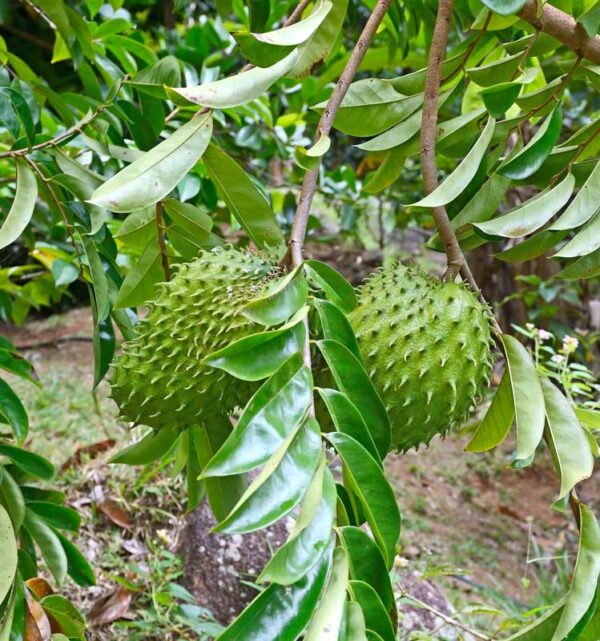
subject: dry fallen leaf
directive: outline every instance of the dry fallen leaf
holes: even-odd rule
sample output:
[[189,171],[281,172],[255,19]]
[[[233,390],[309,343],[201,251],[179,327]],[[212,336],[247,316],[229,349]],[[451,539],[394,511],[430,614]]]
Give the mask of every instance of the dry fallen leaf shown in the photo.
[[92,444],[77,448],[74,454],[65,461],[61,468],[61,472],[81,464],[84,455],[86,455],[92,459],[96,457],[100,454],[111,449],[115,446],[116,442],[114,439],[108,439]]
[[90,626],[97,627],[102,626],[123,618],[128,618],[129,610],[133,594],[132,592],[123,587],[120,587],[115,590],[99,598],[93,605],[88,614],[88,622]]
[[125,529],[132,529],[132,525],[129,516],[123,508],[113,499],[105,499],[97,504],[98,509],[110,519],[115,524]]

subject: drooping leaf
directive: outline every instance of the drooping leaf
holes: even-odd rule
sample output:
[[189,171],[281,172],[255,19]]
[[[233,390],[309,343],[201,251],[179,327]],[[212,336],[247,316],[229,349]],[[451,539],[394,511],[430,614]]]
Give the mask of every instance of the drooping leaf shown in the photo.
[[355,291],[351,284],[337,271],[326,263],[316,260],[307,260],[304,264],[304,268],[308,279],[311,284],[317,288],[323,291],[326,297],[339,308],[346,313],[350,312],[358,305]]
[[490,117],[480,137],[467,155],[453,172],[432,192],[413,205],[419,207],[436,207],[450,203],[466,189],[475,175],[487,150],[493,134],[495,125],[495,119]]
[[18,555],[16,537],[9,514],[4,507],[0,503],[0,549],[2,549],[2,563],[0,567],[0,603],[2,603],[12,587],[13,582],[16,575]]
[[466,69],[467,74],[471,80],[481,87],[491,87],[506,83],[512,79],[519,66],[522,56],[521,52],[516,54],[509,56],[485,65]]
[[327,438],[334,446],[338,452],[344,464],[344,469],[352,485],[351,489],[358,498],[363,511],[379,547],[385,559],[388,568],[392,566],[396,552],[396,545],[400,532],[400,517],[394,493],[377,462],[358,442],[348,435],[340,432],[328,433]]
[[46,564],[59,585],[63,583],[68,571],[68,561],[64,550],[58,538],[51,528],[39,517],[32,512],[31,510],[27,509],[25,514],[24,527],[38,546]]
[[387,151],[382,162],[376,170],[367,178],[363,184],[363,191],[369,194],[378,194],[386,189],[396,182],[402,173],[405,165],[406,158],[404,152],[400,149],[394,148]]
[[49,480],[53,478],[54,474],[54,467],[48,460],[41,456],[30,451],[4,443],[0,443],[0,455],[5,456],[12,460],[17,467],[31,476],[45,480]]
[[568,232],[564,231],[542,231],[525,240],[496,254],[496,258],[509,262],[521,262],[528,261],[543,255],[549,250],[557,245],[560,241],[564,239]]
[[21,488],[7,469],[3,467],[0,483],[0,492],[1,502],[8,512],[15,532],[19,531],[23,522],[25,511],[25,502]]
[[178,434],[176,430],[172,428],[164,428],[156,432],[152,430],[141,439],[120,451],[111,458],[109,462],[115,464],[138,465],[145,465],[158,459],[169,451],[177,438]]
[[318,313],[323,333],[323,338],[336,340],[341,343],[350,350],[357,359],[362,362],[362,357],[358,343],[351,325],[345,314],[335,305],[329,301],[323,300],[315,299],[314,303]]
[[150,240],[136,264],[127,274],[119,290],[114,306],[117,310],[127,307],[135,307],[147,303],[155,297],[157,283],[163,281],[165,277],[162,267],[161,252],[160,247],[156,241]]
[[576,280],[590,278],[600,275],[600,249],[598,249],[593,252],[571,263],[556,275],[557,279]]
[[163,201],[164,209],[175,225],[182,229],[195,243],[202,244],[207,241],[212,225],[212,219],[204,210],[199,207],[173,199],[169,198]]
[[591,476],[594,468],[594,457],[585,433],[570,403],[550,380],[544,376],[541,381],[545,401],[547,425],[546,430],[548,442],[561,483],[558,500],[566,496],[577,483]]
[[46,523],[58,529],[78,532],[81,523],[81,519],[78,512],[64,505],[58,505],[54,503],[46,501],[27,501],[27,508],[46,521]]
[[29,427],[29,421],[27,413],[21,401],[9,385],[4,380],[0,379],[0,417],[4,418],[10,425],[16,440],[19,444],[23,443],[27,435]]
[[300,354],[295,354],[288,359],[259,389],[248,403],[234,429],[223,445],[203,470],[203,477],[221,476],[246,472],[264,463],[290,435],[295,432],[308,410],[312,397],[312,376],[310,371],[303,363]]
[[557,258],[570,258],[574,257],[585,256],[600,249],[600,211],[594,215],[594,216],[588,224],[582,229],[558,252],[553,256]]
[[560,218],[551,225],[550,230],[572,230],[588,222],[597,211],[600,200],[600,162],[599,162],[566,210],[560,217]]
[[373,631],[376,634],[384,641],[395,641],[396,637],[391,621],[379,596],[373,587],[364,581],[356,580],[352,580],[349,584],[352,599],[359,603],[364,615],[365,624],[367,629],[367,638],[371,639],[376,637],[369,637],[369,631]]
[[189,122],[179,128],[168,138],[136,160],[100,186],[94,193],[90,202],[114,212],[127,213],[153,205],[168,195],[196,163],[205,151],[212,135],[212,119],[210,114],[203,114],[192,118]]
[[5,220],[0,229],[0,249],[9,245],[19,238],[29,223],[32,217],[36,201],[38,191],[36,177],[25,161],[19,160],[16,163],[17,173],[15,197]]
[[364,615],[360,606],[356,601],[349,601],[347,607],[346,636],[339,641],[367,641],[365,622]]
[[261,472],[252,483],[227,518],[214,527],[216,532],[233,533],[244,533],[267,527],[287,514],[300,502],[308,487],[319,462],[321,451],[320,429],[315,419],[308,419],[297,432],[285,441],[266,464]]
[[61,544],[67,558],[67,570],[68,574],[77,585],[84,587],[92,586],[96,584],[96,580],[94,572],[90,564],[79,549],[61,533],[55,530],[54,532]]

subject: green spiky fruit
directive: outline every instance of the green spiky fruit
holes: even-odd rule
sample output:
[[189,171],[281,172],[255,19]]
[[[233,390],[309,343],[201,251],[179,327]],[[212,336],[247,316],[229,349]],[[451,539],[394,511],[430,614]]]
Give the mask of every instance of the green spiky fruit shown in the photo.
[[201,363],[209,354],[238,339],[261,330],[260,326],[249,321],[241,312],[243,306],[266,286],[275,271],[272,265],[256,256],[229,248],[203,252],[194,262],[181,265],[177,273],[170,282],[164,284],[147,317],[139,323],[136,337],[127,344],[115,364],[112,379],[112,395],[124,419],[156,428],[171,427],[181,429],[200,424],[217,414],[223,414],[245,404],[257,385],[238,380],[222,371]]
[[358,306],[349,316],[357,337],[367,369],[388,410],[392,426],[392,446],[402,452],[427,442],[436,434],[444,435],[451,425],[465,419],[490,376],[492,367],[490,317],[489,311],[468,288],[458,283],[445,283],[417,268],[397,264],[377,271],[360,289]]

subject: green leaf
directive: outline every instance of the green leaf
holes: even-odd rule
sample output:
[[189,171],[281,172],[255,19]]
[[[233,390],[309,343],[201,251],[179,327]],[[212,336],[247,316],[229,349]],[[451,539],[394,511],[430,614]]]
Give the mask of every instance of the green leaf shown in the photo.
[[390,445],[391,433],[390,421],[382,401],[372,383],[361,362],[344,345],[334,340],[326,339],[318,342],[319,348],[326,361],[338,387],[358,409],[368,427],[381,459],[386,456]]
[[350,480],[352,490],[358,498],[372,532],[385,559],[388,568],[392,567],[396,552],[396,546],[400,532],[400,516],[394,493],[377,461],[355,440],[347,434],[337,432],[326,434],[328,440],[334,445],[342,460],[345,472]]
[[562,110],[559,104],[544,121],[528,144],[523,149],[504,164],[498,171],[502,175],[517,180],[523,180],[535,173],[542,165],[549,155],[557,141],[562,127]]
[[[522,57],[522,53],[518,53],[479,67],[467,68],[466,73],[473,82],[482,87],[491,87],[502,83],[506,83],[512,79],[519,66]],[[516,97],[519,96],[517,91]]]
[[54,533],[60,541],[67,558],[67,570],[68,574],[77,585],[84,587],[92,586],[96,584],[96,579],[92,567],[77,547],[63,535],[54,529]]
[[110,304],[108,282],[102,261],[95,243],[93,239],[86,233],[80,236],[84,247],[89,269],[89,277],[91,280],[94,293],[95,310],[94,319],[96,324],[107,318],[110,312]]
[[312,418],[307,421],[281,445],[243,495],[228,517],[214,528],[214,532],[235,533],[246,533],[269,526],[287,514],[300,502],[308,487],[319,462],[321,450],[321,441],[318,423]]
[[552,637],[552,641],[563,641],[585,615],[595,596],[600,574],[600,527],[592,511],[585,504],[580,504],[580,539],[577,560],[567,600],[558,625]]
[[567,231],[556,232],[550,231],[542,231],[519,243],[495,255],[498,259],[509,262],[524,262],[544,255],[547,251],[556,246],[556,244],[563,240],[568,233]]
[[515,417],[517,429],[517,450],[514,465],[519,466],[525,464],[532,459],[543,435],[545,419],[545,407],[543,394],[534,363],[527,349],[514,337],[504,334],[502,338],[507,360],[507,370],[509,374],[515,409]]
[[304,365],[300,354],[295,354],[288,359],[259,389],[249,401],[235,427],[223,445],[203,470],[202,477],[220,476],[243,473],[251,470],[266,462],[275,452],[278,447],[295,432],[303,420],[312,400],[312,375],[309,368]]
[[335,339],[349,349],[358,360],[362,362],[362,357],[358,343],[351,325],[347,317],[337,306],[330,302],[325,300],[315,299],[314,304],[317,310],[321,324],[324,339]]
[[0,567],[0,603],[2,603],[10,591],[16,575],[17,565],[17,546],[16,537],[9,514],[4,507],[0,504],[0,548],[2,551],[2,563]]
[[48,460],[41,456],[30,451],[6,444],[0,444],[0,455],[5,456],[12,460],[18,468],[34,477],[46,480],[52,479],[54,475],[54,467]]
[[86,624],[84,618],[70,601],[64,596],[57,594],[52,594],[43,598],[40,602],[45,611],[57,622],[64,633],[70,637],[75,637],[81,641],[85,641],[86,636],[85,634]]
[[295,160],[298,165],[308,171],[312,170],[319,166],[321,159],[329,150],[331,145],[331,141],[330,137],[322,132],[320,132],[318,140],[313,145],[307,149],[301,146],[296,147],[294,153]]
[[256,67],[225,78],[193,87],[181,88],[173,88],[168,91],[174,100],[179,96],[189,102],[213,109],[222,109],[236,107],[258,98],[268,90],[270,86],[289,72],[298,60],[298,50],[294,50],[284,58],[275,64],[266,68]]
[[586,256],[584,256],[573,262],[555,276],[560,279],[576,280],[590,278],[600,275],[600,249],[597,250]]
[[487,222],[473,224],[482,232],[491,236],[498,236],[510,238],[518,238],[534,232],[547,223],[568,201],[572,194],[575,187],[575,179],[572,174],[569,174],[557,185],[544,191],[507,213],[497,218]]
[[321,599],[316,609],[306,632],[303,637],[304,641],[338,641],[338,636],[340,631],[346,598],[346,591],[348,584],[349,563],[346,551],[339,546],[333,553],[333,564],[329,578]]
[[360,606],[356,601],[349,601],[347,605],[346,635],[344,638],[340,638],[340,641],[367,641],[365,622],[364,615]]
[[494,118],[498,119],[502,118],[508,109],[513,105],[520,93],[522,86],[520,82],[507,82],[494,85],[481,91],[480,94],[483,100],[485,106],[489,114]]
[[587,409],[588,408],[576,407],[575,411],[577,418],[584,423],[589,427],[595,429],[600,429],[600,412],[598,411]]
[[210,144],[204,156],[204,162],[209,175],[217,187],[220,194],[232,214],[259,248],[273,248],[278,257],[284,254],[285,248],[285,241],[271,207],[242,168],[222,150]]
[[504,641],[548,641],[555,630],[562,613],[566,599],[563,597],[554,606],[550,608],[540,617],[535,621],[508,638]]
[[13,346],[0,336],[0,368],[30,382],[37,383],[37,379],[33,377],[33,369],[30,363],[25,359],[17,354]]
[[145,248],[138,261],[128,273],[122,283],[114,305],[115,309],[140,306],[147,303],[155,297],[157,283],[164,281],[165,277],[162,264],[160,247],[155,240],[151,240]]
[[240,641],[245,638],[254,641],[296,641],[305,629],[317,605],[328,575],[331,562],[331,552],[327,551],[307,575],[291,586],[282,586],[273,584],[264,590],[233,622],[217,639],[217,641]]
[[18,532],[23,522],[25,511],[25,501],[20,487],[6,468],[3,468],[0,483],[0,501],[8,511],[13,525],[13,529]]
[[600,210],[586,226],[582,229],[559,251],[552,257],[561,258],[567,258],[583,256],[590,254],[600,248]]
[[323,291],[326,297],[346,314],[350,313],[358,304],[355,291],[351,284],[337,271],[326,263],[316,260],[307,260],[304,264],[306,275],[310,283],[315,287]]
[[0,417],[4,418],[11,427],[16,440],[19,444],[23,443],[27,435],[29,427],[29,422],[26,410],[19,398],[8,384],[4,380],[0,379]]
[[252,300],[243,308],[242,313],[252,321],[267,326],[271,326],[286,322],[294,314],[305,305],[308,294],[308,286],[301,265],[291,272],[271,282],[261,293],[260,297]]
[[382,151],[394,148],[407,142],[420,131],[422,119],[422,110],[418,110],[406,119],[390,128],[366,142],[357,145],[358,148],[367,151]]
[[350,560],[351,578],[362,581],[370,585],[379,596],[392,622],[397,617],[395,597],[386,564],[380,550],[368,534],[358,527],[348,526],[340,529],[342,543],[347,551]]
[[370,194],[377,194],[383,191],[395,183],[402,173],[404,168],[406,159],[404,150],[397,148],[387,151],[382,162],[376,170],[365,181],[362,187],[364,192]]
[[158,245],[157,234],[157,229],[155,207],[151,206],[129,214],[119,227],[118,231],[113,237],[117,239],[127,247],[135,250],[142,251],[152,239]]
[[276,330],[254,334],[243,338],[209,355],[204,361],[208,365],[221,369],[238,378],[249,381],[257,381],[268,377],[275,373],[288,358],[302,350],[306,337],[306,329],[303,319],[306,314],[307,308],[302,308],[287,324]]
[[109,462],[115,464],[138,465],[145,465],[159,459],[167,453],[172,447],[177,439],[178,433],[174,428],[163,428],[156,432],[152,430],[146,434],[143,438],[122,450],[113,456]]
[[323,400],[331,417],[337,431],[347,434],[353,438],[362,445],[377,462],[381,462],[381,458],[366,424],[364,419],[354,404],[345,395],[338,391],[333,389],[319,389],[319,394]]
[[[285,585],[292,585],[301,579],[319,560],[327,548],[331,538],[331,532],[334,525],[336,502],[336,492],[335,483],[330,471],[324,467],[323,474],[316,473],[300,506],[300,513],[293,532],[289,540],[277,550],[263,570],[259,578],[259,582],[270,582]],[[315,494],[320,498],[316,510],[314,510]]]
[[68,566],[67,558],[64,550],[58,538],[51,528],[40,518],[27,508],[23,526],[31,536],[40,550],[45,562],[58,584],[62,584],[67,574]]
[[594,456],[591,450],[587,437],[571,404],[553,383],[544,376],[541,381],[545,401],[547,425],[546,431],[548,444],[561,482],[558,500],[567,495],[577,483],[591,476],[594,468]]
[[116,342],[114,330],[110,316],[99,322],[95,323],[94,328],[93,342],[94,358],[94,376],[93,387],[95,390],[108,371],[114,355]]
[[435,207],[445,205],[451,202],[456,198],[468,187],[475,175],[485,155],[493,134],[495,125],[495,120],[490,117],[481,135],[475,144],[457,167],[435,190],[413,205],[419,207]]
[[[142,93],[162,100],[166,98],[167,96],[164,86],[178,86],[181,82],[181,77],[180,64],[175,56],[168,55],[134,75],[126,82]],[[101,27],[107,24],[103,23]]]
[[549,227],[550,230],[572,230],[588,222],[597,211],[600,200],[600,162],[598,162],[583,186],[570,204],[560,218]]
[[593,4],[583,13],[577,18],[577,22],[582,25],[590,38],[594,38],[598,33],[600,22],[600,3],[598,1]]
[[34,173],[24,161],[18,160],[16,164],[17,177],[16,182],[16,191],[15,196],[5,220],[0,230],[0,249],[9,245],[19,238],[29,223],[32,217],[38,193],[36,177]]
[[501,444],[507,436],[515,417],[515,409],[509,372],[507,368],[504,373],[493,399],[485,415],[465,449],[469,452],[482,452],[490,450]]
[[[371,630],[377,634],[383,641],[395,641],[396,637],[392,624],[384,606],[379,596],[372,586],[362,581],[356,580],[349,581],[350,592],[352,599],[359,603],[364,615],[365,623],[367,630]],[[371,638],[367,632],[367,638]]]
[[128,213],[154,204],[168,195],[192,168],[205,151],[212,135],[212,119],[210,113],[194,117],[165,140],[126,167],[99,187],[94,193],[90,202],[114,212]]
[[274,64],[290,53],[293,47],[307,41],[315,32],[329,13],[333,4],[327,0],[321,0],[310,15],[294,24],[273,31],[261,33],[251,33],[238,32],[233,34],[245,58],[259,67],[266,67]]
[[503,16],[507,15],[516,14],[525,4],[528,0],[481,0],[491,10]]
[[196,244],[203,244],[208,240],[209,234],[212,227],[212,219],[205,210],[199,207],[170,198],[163,201],[163,205],[165,210],[175,225],[182,229]]
[[81,519],[78,512],[68,507],[45,501],[27,501],[27,508],[46,521],[50,525],[58,529],[67,530],[74,532],[78,532],[81,523]]

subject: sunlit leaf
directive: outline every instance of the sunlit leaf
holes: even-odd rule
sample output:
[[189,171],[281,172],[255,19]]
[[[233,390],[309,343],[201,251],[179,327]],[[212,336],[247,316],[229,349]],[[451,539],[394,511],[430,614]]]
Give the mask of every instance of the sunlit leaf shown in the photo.
[[0,229],[0,250],[17,240],[26,228],[32,217],[38,191],[36,178],[34,173],[24,161],[19,160],[15,163],[17,168],[16,191],[15,196],[5,220]]

